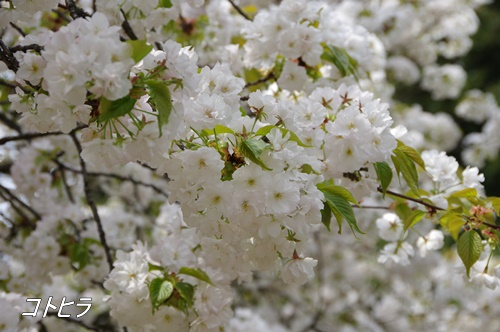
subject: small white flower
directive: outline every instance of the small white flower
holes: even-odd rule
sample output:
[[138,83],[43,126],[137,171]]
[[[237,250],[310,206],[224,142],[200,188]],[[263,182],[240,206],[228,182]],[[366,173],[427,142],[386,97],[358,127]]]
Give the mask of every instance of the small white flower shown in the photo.
[[301,258],[293,259],[287,262],[283,267],[281,276],[283,281],[288,284],[302,285],[314,277],[314,272],[313,268],[316,266],[318,261],[309,257]]
[[405,242],[399,243],[390,243],[384,246],[383,250],[382,250],[378,259],[378,262],[383,264],[389,260],[391,260],[398,264],[400,264],[404,266],[410,264],[409,257],[414,256],[414,249],[409,243]]
[[444,243],[444,236],[442,231],[438,230],[431,230],[428,235],[424,237],[420,237],[417,241],[417,246],[422,257],[425,257],[428,251],[434,251],[439,249],[443,247]]
[[400,218],[394,213],[386,213],[381,217],[376,220],[377,227],[379,230],[379,236],[383,239],[387,241],[397,241],[400,237],[403,230],[403,224]]
[[476,274],[471,277],[471,282],[477,285],[486,287],[493,290],[494,289],[500,284],[500,280],[495,276],[489,275],[489,274],[485,272],[481,272]]

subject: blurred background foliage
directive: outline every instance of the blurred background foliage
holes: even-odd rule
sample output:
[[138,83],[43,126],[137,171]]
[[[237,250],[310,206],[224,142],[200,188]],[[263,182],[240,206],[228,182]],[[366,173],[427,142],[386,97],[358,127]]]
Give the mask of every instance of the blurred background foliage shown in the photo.
[[[500,104],[500,1],[496,0],[492,3],[477,10],[480,21],[479,31],[473,36],[473,47],[466,57],[456,60],[439,59],[441,64],[456,62],[463,66],[468,74],[468,79],[462,94],[471,89],[479,89],[483,91],[492,93]],[[418,103],[422,105],[424,110],[432,113],[445,112],[450,114],[461,128],[464,137],[468,133],[481,131],[482,125],[465,121],[455,116],[454,111],[456,106],[461,99],[436,101],[431,99],[430,93],[422,90],[417,85],[411,86],[399,85],[395,97],[408,104]],[[500,157],[494,160],[488,161],[482,171],[486,178],[484,185],[488,196],[500,196]],[[465,166],[461,159],[461,154],[463,147],[460,143],[455,150],[448,152]]]

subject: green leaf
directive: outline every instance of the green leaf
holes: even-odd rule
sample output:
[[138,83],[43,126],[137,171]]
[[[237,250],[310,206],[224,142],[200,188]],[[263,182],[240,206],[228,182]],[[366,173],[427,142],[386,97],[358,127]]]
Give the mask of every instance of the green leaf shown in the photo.
[[153,48],[153,46],[148,44],[145,40],[127,40],[126,43],[130,45],[132,48],[132,57],[136,64],[137,63],[143,59],[146,55],[148,55]]
[[408,231],[407,230],[415,225],[422,220],[426,213],[426,212],[419,210],[414,210],[416,211],[412,211],[409,216],[407,216],[404,220],[404,231]]
[[276,125],[269,125],[262,127],[254,134],[257,136],[264,136],[268,134],[272,129],[276,128],[280,130],[282,135],[282,137],[284,137],[288,134],[290,134],[289,139],[289,141],[292,141],[303,147],[311,147],[311,146],[304,144],[297,135],[293,132],[285,128],[274,126]]
[[303,164],[300,168],[299,170],[303,173],[310,174],[314,174],[319,175],[322,173],[320,173],[315,170],[314,170],[312,166],[308,164]]
[[260,156],[264,150],[267,146],[265,142],[259,139],[244,139],[244,138],[240,140],[239,149],[242,154],[253,162],[260,166],[264,169],[268,170],[272,170],[264,164]]
[[495,211],[497,215],[500,215],[500,197],[488,197],[487,199],[486,197],[486,202],[490,204],[491,204],[491,206]]
[[160,136],[162,135],[162,126],[168,123],[170,114],[172,110],[172,103],[170,91],[167,84],[165,82],[153,80],[148,80],[144,82],[148,86],[150,93],[150,101],[156,109],[158,113],[158,121]]
[[350,203],[358,204],[354,198],[347,189],[342,187],[338,186],[325,185],[325,183],[321,183],[317,185],[317,186],[320,191],[322,191],[325,197],[325,201],[328,205],[331,211],[335,216],[339,225],[339,233],[341,233],[341,223],[343,217],[354,232],[355,231],[364,234],[359,228],[352,208]]
[[231,129],[225,126],[218,124],[213,128],[215,129],[212,130],[208,129],[204,129],[200,132],[207,136],[215,135],[216,134],[233,134],[234,136],[234,131]]
[[408,146],[407,146],[402,142],[398,140],[398,145],[397,149],[401,151],[418,165],[423,169],[425,170],[425,164],[419,153],[414,149]]
[[214,286],[209,277],[204,271],[198,268],[181,267],[178,274],[182,274],[191,276],[207,283],[213,286]]
[[170,297],[166,303],[168,305],[178,309],[185,313],[187,315],[189,312],[189,308],[193,307],[194,301],[194,294],[195,288],[193,285],[181,281],[176,283],[174,289],[174,294]]
[[406,202],[401,202],[403,203],[398,203],[395,208],[395,212],[400,219],[404,221],[412,212],[411,208],[410,208]]
[[133,108],[136,102],[137,101],[129,96],[125,96],[125,97],[112,101],[105,98],[106,97],[101,97],[100,102],[100,114],[98,120],[100,123],[108,121],[125,115],[129,113]]
[[390,166],[385,162],[377,162],[373,164],[376,171],[377,176],[382,188],[383,196],[384,198],[387,189],[389,186],[392,180],[393,175]]
[[454,192],[447,197],[452,198],[472,198],[470,197],[476,198],[477,196],[477,190],[473,188],[465,188],[465,189],[455,192]]
[[345,188],[341,186],[334,185],[328,182],[322,182],[317,185],[317,188],[324,193],[325,191],[331,193],[338,195],[342,197],[348,201],[354,204],[359,206],[359,204],[349,191]]
[[411,189],[416,193],[418,192],[418,174],[414,162],[402,151],[398,147],[393,151],[394,155],[391,157],[395,167],[398,176],[399,178],[401,173],[406,182]]
[[482,245],[482,241],[480,235],[476,231],[472,230],[463,233],[459,238],[457,244],[457,248],[458,254],[465,266],[467,274],[467,277],[470,277],[470,269],[479,258],[483,250]]
[[172,6],[171,0],[159,0],[159,2],[158,7],[161,8],[171,8]]
[[[319,212],[321,212],[322,220],[321,220],[323,224],[324,224],[328,231],[331,231],[330,226],[332,215],[332,211],[329,206],[325,201],[323,209]],[[342,226],[340,222],[339,226],[340,230],[339,229],[339,233],[341,233],[341,228]]]
[[157,308],[171,296],[173,292],[174,288],[171,282],[167,281],[162,278],[156,278],[151,281],[149,286],[150,296],[151,304],[152,302],[153,312]]
[[152,264],[148,262],[148,272],[155,271],[155,270],[158,271],[164,271],[164,268],[160,266]]
[[279,78],[282,72],[285,62],[285,58],[281,56],[278,56],[275,62],[273,69],[273,74],[276,80]]
[[464,220],[462,216],[461,212],[448,211],[442,215],[439,220],[441,225],[443,228],[448,230],[448,231],[455,241],[457,241],[460,230],[464,224]]
[[357,79],[358,79],[357,61],[350,56],[345,49],[341,48],[331,45],[325,45],[323,54],[321,55],[321,59],[333,63],[338,69],[343,76],[347,76],[352,75]]

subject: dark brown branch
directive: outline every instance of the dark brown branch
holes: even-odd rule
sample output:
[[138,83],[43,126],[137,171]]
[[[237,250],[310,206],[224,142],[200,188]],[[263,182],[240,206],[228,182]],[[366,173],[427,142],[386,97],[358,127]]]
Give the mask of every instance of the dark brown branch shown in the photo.
[[388,206],[375,206],[359,205],[351,205],[352,208],[356,208],[371,209],[380,209],[387,210],[392,209]]
[[19,63],[10,50],[10,48],[6,45],[2,39],[0,39],[0,60],[4,62],[11,71],[17,72],[17,71],[19,67]]
[[15,53],[16,51],[26,52],[30,50],[34,50],[36,52],[41,53],[44,49],[44,47],[36,44],[29,44],[31,45],[26,45],[24,46],[18,45],[10,48],[11,52]]
[[137,40],[138,38],[132,29],[127,19],[126,14],[123,10],[123,9],[120,8],[120,12],[121,12],[124,18],[124,20],[122,24],[122,27],[125,32],[130,39],[133,40]]
[[[386,190],[386,194],[387,194],[405,199],[411,201],[421,204],[428,208],[431,213],[434,212],[434,213],[438,211],[446,211],[446,209],[439,207],[424,201],[420,199],[413,198],[405,195],[390,191],[391,190]],[[483,221],[479,221],[480,224],[484,225],[497,230],[500,230],[500,226],[488,223]],[[464,218],[470,221],[471,217],[464,215],[463,216]],[[381,187],[378,187],[377,190],[382,193],[383,191]]]
[[21,28],[14,23],[13,22],[9,22],[12,28],[13,28],[20,34],[24,37],[28,36],[27,35]]
[[53,9],[52,8],[52,12],[54,12],[58,17],[64,21],[69,22],[71,21],[71,19],[60,11],[61,10]]
[[20,126],[13,120],[8,117],[4,114],[0,112],[0,121],[6,126],[16,131],[21,134],[22,131]]
[[[164,195],[162,196],[168,197],[168,194],[164,191],[153,184],[140,181],[133,179],[130,175],[129,177],[123,176],[116,174],[111,173],[93,172],[87,172],[87,176],[98,176],[112,178],[123,181],[128,181],[136,185],[147,187],[152,189],[159,194]],[[60,167],[73,173],[82,174],[82,170],[78,170],[61,163],[57,158],[52,160]]]
[[256,81],[247,83],[244,87],[245,88],[246,88],[260,84],[266,82],[270,80],[275,79],[274,73],[271,71],[267,76],[257,80]]
[[[405,199],[418,203],[425,206],[430,209],[430,210],[435,212],[438,211],[444,211],[445,209],[438,207],[423,200],[414,198],[401,194],[388,190],[386,190],[386,194],[387,194]],[[379,192],[383,193],[383,191],[381,187],[376,188]]]
[[47,314],[47,317],[56,317],[73,324],[77,325],[86,329],[90,331],[100,332],[104,332],[101,329],[94,327],[88,325],[82,321],[76,319],[72,317],[59,317],[57,312],[50,312],[50,310]]
[[[57,132],[35,133],[28,133],[20,135],[14,136],[10,136],[4,137],[0,139],[0,146],[12,141],[25,140],[30,140],[35,138],[39,138],[48,136],[52,136],[65,135],[65,133],[58,131]],[[87,125],[81,125],[72,130],[75,131],[80,130],[89,126],[87,126]]]
[[84,186],[84,191],[87,203],[91,209],[94,219],[96,223],[99,236],[102,245],[104,249],[106,258],[110,272],[113,268],[113,259],[111,254],[111,250],[107,242],[105,233],[103,227],[102,222],[98,213],[97,207],[92,197],[90,190],[89,180],[89,176],[87,172],[86,164],[81,155],[82,151],[82,147],[74,131],[71,131],[70,135],[77,149],[78,153],[83,180]]
[[73,19],[90,17],[90,14],[86,13],[82,8],[78,7],[74,1],[72,0],[66,0],[66,7],[68,10],[70,14],[70,15]]
[[247,20],[252,21],[252,19],[245,13],[243,11],[239,6],[235,4],[233,0],[228,0],[236,11],[243,17]]
[[37,220],[40,220],[41,219],[41,215],[32,208],[32,207],[25,203],[15,195],[7,188],[2,185],[0,185],[0,189],[8,196],[9,196],[12,201],[16,201],[19,204],[24,208],[30,212]]
[[69,186],[67,182],[66,176],[64,168],[60,165],[58,165],[58,170],[61,176],[61,179],[67,195],[70,202],[74,204],[75,202],[73,195]]
[[17,85],[10,83],[2,79],[0,79],[0,85],[1,85],[14,89],[18,86]]

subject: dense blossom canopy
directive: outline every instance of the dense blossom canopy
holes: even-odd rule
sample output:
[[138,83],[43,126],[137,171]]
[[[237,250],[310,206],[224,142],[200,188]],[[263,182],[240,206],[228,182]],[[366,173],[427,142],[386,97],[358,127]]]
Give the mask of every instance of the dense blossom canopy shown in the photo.
[[[495,220],[500,210],[500,198],[485,196],[480,168],[500,150],[500,110],[493,95],[477,90],[463,91],[468,76],[457,60],[468,52],[479,23],[475,10],[488,0],[346,1],[115,0],[45,1],[0,1],[0,103],[0,200],[0,331],[232,331],[395,331],[412,330],[459,331],[500,328],[499,305],[500,268],[494,255],[500,236]],[[481,132],[466,135],[463,159],[472,166],[462,166],[446,152],[455,148],[463,136],[449,113],[427,113],[420,104],[408,105],[396,98],[395,89],[403,84],[428,91],[434,100],[460,99],[455,115],[483,126]],[[93,298],[91,310],[81,317],[78,305],[63,309],[72,318],[60,318],[56,309],[43,316],[48,297],[58,306],[65,299]],[[38,315],[20,315],[34,310],[28,298],[43,299]]]

